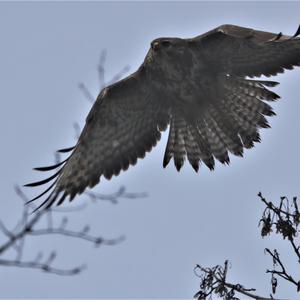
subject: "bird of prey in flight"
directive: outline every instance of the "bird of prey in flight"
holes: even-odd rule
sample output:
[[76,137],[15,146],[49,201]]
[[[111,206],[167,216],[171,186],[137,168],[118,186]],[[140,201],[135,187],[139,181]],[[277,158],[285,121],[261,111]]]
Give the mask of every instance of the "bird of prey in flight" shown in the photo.
[[196,172],[202,161],[210,170],[214,169],[215,159],[224,164],[229,164],[228,152],[242,157],[244,148],[252,148],[255,142],[260,142],[259,128],[269,127],[266,117],[275,114],[268,103],[276,100],[280,96],[268,89],[275,86],[279,83],[267,80],[249,79],[263,75],[269,77],[300,65],[300,26],[294,36],[272,33],[231,25],[222,25],[204,34],[191,38],[158,38],[151,42],[151,46],[143,62],[136,72],[102,90],[87,117],[85,125],[75,146],[61,151],[71,153],[66,160],[54,166],[35,168],[39,171],[57,170],[53,175],[46,179],[38,182],[27,184],[27,186],[37,186],[53,181],[46,190],[30,201],[45,197],[39,207],[48,208],[55,204],[60,205],[67,197],[71,200],[87,188],[95,186],[102,176],[108,179],[133,165],[156,145],[161,136],[161,131],[166,130],[169,124],[169,133],[163,163],[165,168],[172,157],[178,172],[183,165],[186,157]]

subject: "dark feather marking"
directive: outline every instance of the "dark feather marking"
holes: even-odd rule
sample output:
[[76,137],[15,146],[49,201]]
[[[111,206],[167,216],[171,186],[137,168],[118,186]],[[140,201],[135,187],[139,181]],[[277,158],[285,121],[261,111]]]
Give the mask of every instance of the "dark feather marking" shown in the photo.
[[72,147],[66,148],[57,150],[58,153],[66,153],[72,151],[74,149],[75,149],[76,146],[74,146]]
[[45,207],[44,209],[47,210],[51,207],[56,200],[58,195],[60,194],[58,193],[56,193],[53,197],[48,203]]
[[185,146],[188,159],[193,168],[197,173],[199,169],[200,154],[200,151],[198,145],[193,136],[189,128],[191,126],[187,125],[185,129]]
[[54,165],[45,167],[40,167],[34,168],[34,170],[41,171],[50,171],[57,168],[58,167],[65,163],[68,159],[68,158],[63,161]]
[[186,125],[185,120],[177,115],[176,114],[175,121],[175,133],[174,154],[173,161],[174,159],[174,164],[178,172],[179,172],[182,167],[183,166],[186,153],[185,145],[184,140],[184,128]]
[[172,118],[170,125],[168,138],[167,145],[165,151],[163,162],[163,167],[165,168],[168,164],[173,155],[174,147],[175,133],[174,118]]
[[[42,207],[49,201],[49,204],[47,205],[48,209],[54,202],[57,196],[57,192],[56,195],[53,196],[54,191],[52,193],[50,193],[50,195],[38,207],[34,209],[32,213],[36,212],[37,211]],[[54,197],[51,199],[52,196]],[[49,201],[51,199],[51,201]],[[50,203],[50,206],[49,206]]]
[[53,175],[46,179],[40,181],[27,184],[24,185],[24,187],[33,187],[37,186],[42,185],[52,180],[60,174],[61,170],[61,169]]
[[210,114],[211,116],[217,124],[217,125],[221,130],[220,132],[224,135],[222,138],[226,144],[230,152],[237,156],[243,156],[243,146],[239,136],[238,137],[238,132],[231,120],[232,119],[226,118],[226,117],[218,105],[214,105],[214,109],[210,109]]
[[278,82],[272,81],[256,80],[254,81],[265,86],[272,87],[274,87],[278,85],[280,83]]
[[30,200],[27,202],[25,203],[28,204],[38,199],[48,192],[56,183],[57,181],[56,179],[47,189],[40,194],[34,198]]
[[215,162],[213,156],[211,152],[211,149],[206,136],[204,132],[205,128],[206,125],[204,124],[203,120],[198,120],[198,128],[191,128],[194,138],[195,138],[201,153],[201,159],[204,163],[210,170],[214,170]]
[[[74,199],[77,193],[77,192],[73,190],[73,191],[70,192],[69,196],[69,200],[71,203]],[[99,182],[100,180],[100,175],[99,177]]]
[[[63,202],[67,195],[68,195],[67,192],[64,192],[61,198],[58,200],[57,205],[58,206],[60,206]],[[48,206],[47,204],[46,208],[47,210]],[[51,206],[50,204],[49,208]]]
[[[254,146],[254,142],[260,142],[260,137],[258,132],[257,127],[267,127],[268,125],[267,121],[262,114],[271,115],[275,114],[270,106],[261,100],[257,100],[256,95],[251,96],[243,93],[243,90],[238,90],[238,92],[233,92],[229,87],[229,92],[222,102],[224,112],[225,110],[233,118],[238,129],[239,134],[245,148],[250,148]],[[252,85],[256,81],[251,81],[250,84]],[[253,106],[249,105],[249,104],[253,103]],[[262,82],[256,82],[260,84]]]

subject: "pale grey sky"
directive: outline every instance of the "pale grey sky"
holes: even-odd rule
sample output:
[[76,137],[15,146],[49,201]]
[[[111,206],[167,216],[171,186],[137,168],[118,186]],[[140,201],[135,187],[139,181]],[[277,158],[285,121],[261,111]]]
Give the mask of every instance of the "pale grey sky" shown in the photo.
[[[251,287],[256,287],[260,294],[268,295],[270,291],[269,278],[264,272],[267,267],[271,267],[271,260],[262,252],[265,247],[275,247],[284,254],[289,254],[286,243],[279,239],[267,238],[262,240],[257,226],[263,207],[256,195],[259,190],[272,200],[282,195],[293,196],[299,194],[299,138],[300,124],[299,81],[300,69],[275,77],[281,84],[276,90],[283,98],[274,105],[277,116],[270,119],[271,129],[261,131],[263,142],[251,150],[247,150],[243,159],[231,157],[232,164],[226,167],[219,164],[213,173],[203,167],[197,175],[188,164],[178,175],[172,163],[164,171],[162,164],[166,133],[157,147],[133,168],[108,182],[104,180],[95,190],[109,194],[125,184],[129,191],[148,192],[150,197],[142,199],[123,199],[117,206],[106,203],[90,204],[87,210],[72,215],[72,223],[76,229],[87,223],[91,224],[94,233],[100,233],[105,237],[115,237],[125,233],[127,240],[118,246],[96,249],[82,242],[50,237],[29,239],[27,246],[27,259],[33,258],[40,249],[58,249],[57,265],[71,268],[75,263],[87,263],[88,269],[77,277],[61,277],[32,270],[0,268],[1,288],[0,297],[11,298],[191,298],[198,288],[198,279],[192,274],[195,263],[211,266],[228,259],[232,262],[231,279]],[[52,161],[54,150],[74,144],[74,131],[72,125],[77,120],[82,126],[90,106],[77,87],[78,82],[84,81],[96,97],[99,91],[96,68],[101,50],[106,49],[108,54],[106,69],[108,79],[126,65],[130,65],[132,72],[140,65],[153,39],[162,36],[192,37],[225,23],[229,23],[293,35],[299,24],[300,3],[296,2],[151,2],[110,2],[61,2],[45,3],[39,2],[17,3],[0,2],[0,83],[1,115],[0,119],[1,153],[1,203],[0,218],[12,226],[20,214],[23,205],[13,192],[13,185],[40,179],[41,174],[31,172],[32,167],[46,165]],[[293,299],[300,298],[283,284],[278,297]],[[36,192],[27,190],[28,196],[33,196]],[[86,199],[82,197],[77,199],[75,205]],[[296,264],[290,256],[290,265]]]

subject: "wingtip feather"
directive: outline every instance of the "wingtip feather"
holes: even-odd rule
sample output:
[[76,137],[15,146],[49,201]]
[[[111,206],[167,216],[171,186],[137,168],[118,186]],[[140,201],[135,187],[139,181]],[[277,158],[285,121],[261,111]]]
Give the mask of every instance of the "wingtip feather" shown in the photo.
[[293,36],[294,38],[298,36],[299,34],[300,36],[300,24],[299,24],[298,28],[294,35]]
[[166,168],[170,161],[171,157],[171,156],[166,153],[163,160],[163,168]]
[[73,146],[73,147],[66,148],[57,150],[58,153],[66,153],[71,151],[77,146]]
[[52,183],[47,189],[37,196],[30,200],[25,203],[26,205],[38,199],[44,195],[56,184],[57,180],[54,180],[56,181]]
[[63,164],[68,160],[66,158],[65,160],[54,165],[43,167],[39,167],[33,168],[33,170],[40,171],[49,171],[53,170],[57,168]]
[[33,187],[45,184],[46,183],[47,183],[55,178],[60,174],[61,170],[60,170],[53,175],[48,178],[45,179],[40,181],[29,183],[22,186],[26,187]]

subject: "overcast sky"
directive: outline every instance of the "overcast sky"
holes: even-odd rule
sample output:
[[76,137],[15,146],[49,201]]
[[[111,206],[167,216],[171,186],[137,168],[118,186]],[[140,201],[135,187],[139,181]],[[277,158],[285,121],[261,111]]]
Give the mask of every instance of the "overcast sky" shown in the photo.
[[[26,259],[32,259],[41,248],[47,252],[57,248],[59,255],[55,265],[67,268],[83,263],[88,265],[88,269],[76,277],[61,277],[32,270],[9,268],[0,268],[1,287],[0,297],[7,298],[76,298],[191,298],[198,289],[198,280],[192,272],[196,263],[206,266],[221,264],[228,258],[232,265],[230,280],[256,288],[261,295],[269,295],[269,277],[264,270],[271,265],[271,258],[264,256],[264,247],[276,247],[283,255],[287,253],[290,266],[296,263],[284,240],[268,238],[261,239],[258,224],[263,208],[256,195],[259,190],[267,197],[274,200],[283,195],[291,197],[299,194],[299,134],[300,128],[299,69],[275,77],[282,84],[275,90],[283,99],[273,105],[278,116],[269,119],[272,129],[261,131],[263,142],[251,150],[246,150],[243,159],[231,157],[231,166],[218,164],[214,173],[203,167],[197,175],[188,164],[178,174],[172,162],[166,169],[161,168],[166,139],[166,133],[156,148],[134,167],[110,181],[103,181],[95,190],[102,193],[112,193],[124,184],[129,191],[149,193],[149,197],[141,199],[122,199],[117,206],[108,202],[90,203],[86,210],[72,214],[70,222],[75,230],[87,223],[92,226],[92,232],[108,238],[126,234],[126,241],[117,246],[97,249],[83,242],[52,237],[32,238],[27,242]],[[82,125],[91,106],[78,89],[78,83],[84,81],[95,97],[99,91],[96,67],[102,49],[107,49],[106,73],[108,80],[127,64],[133,72],[141,64],[152,40],[162,36],[192,37],[225,23],[229,23],[268,31],[294,34],[299,24],[300,2],[255,2],[245,3],[237,2],[117,3],[94,2],[86,3],[37,3],[10,3],[0,2],[0,82],[1,190],[0,218],[12,227],[22,212],[22,204],[13,191],[13,185],[41,179],[41,174],[34,173],[31,168],[52,163],[54,150],[74,144],[74,121]],[[296,299],[296,294],[282,284],[278,297]],[[75,205],[87,201],[85,197],[76,199]],[[25,190],[30,198],[37,191]]]

